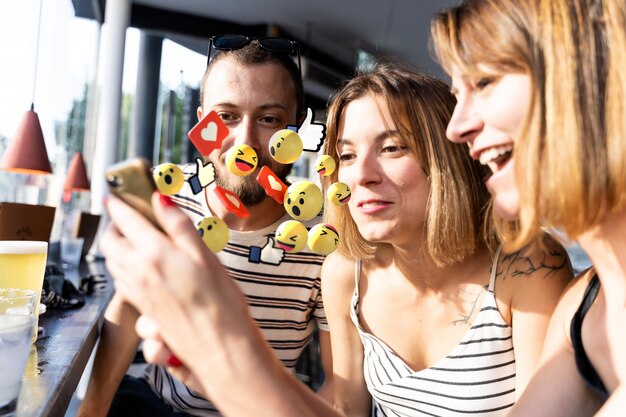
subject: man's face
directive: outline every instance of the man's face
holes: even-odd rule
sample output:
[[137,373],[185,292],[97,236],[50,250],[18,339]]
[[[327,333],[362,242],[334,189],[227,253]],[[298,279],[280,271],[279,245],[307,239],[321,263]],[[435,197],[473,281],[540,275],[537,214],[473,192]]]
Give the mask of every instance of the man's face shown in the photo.
[[211,153],[208,159],[215,165],[217,185],[237,194],[246,206],[252,206],[261,202],[267,196],[256,180],[257,172],[244,177],[237,176],[229,172],[225,163],[226,152],[233,146],[245,144],[253,148],[258,156],[257,171],[266,164],[283,182],[291,169],[291,165],[278,164],[270,155],[268,148],[269,140],[273,133],[288,126],[296,124],[296,106],[295,88],[287,71],[278,64],[272,63],[249,66],[241,66],[229,57],[225,57],[214,63],[205,82],[202,107],[198,109],[198,118],[213,110],[217,112],[229,129],[229,136],[223,141],[222,148]]

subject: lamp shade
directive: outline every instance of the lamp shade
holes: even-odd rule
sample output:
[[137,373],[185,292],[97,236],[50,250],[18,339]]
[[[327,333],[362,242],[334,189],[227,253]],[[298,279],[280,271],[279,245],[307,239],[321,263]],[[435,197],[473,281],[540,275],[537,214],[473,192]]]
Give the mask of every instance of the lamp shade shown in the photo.
[[64,191],[90,191],[90,184],[87,176],[85,164],[81,153],[76,152],[73,157],[70,163],[66,179],[64,185]]
[[21,121],[16,134],[5,151],[0,162],[0,169],[5,170],[31,174],[48,174],[52,173],[52,168],[48,156],[42,131],[37,113],[31,109],[25,113]]

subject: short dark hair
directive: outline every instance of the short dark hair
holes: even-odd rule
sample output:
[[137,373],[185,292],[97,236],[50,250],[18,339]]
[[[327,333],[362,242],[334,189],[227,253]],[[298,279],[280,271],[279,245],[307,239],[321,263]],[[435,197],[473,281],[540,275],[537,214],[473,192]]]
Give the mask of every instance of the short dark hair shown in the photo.
[[303,83],[300,71],[296,63],[292,60],[290,56],[277,54],[266,50],[261,47],[255,39],[251,43],[239,49],[231,50],[218,50],[210,60],[203,77],[200,89],[200,103],[202,106],[203,100],[204,86],[212,66],[217,62],[226,57],[232,58],[237,64],[245,66],[250,66],[274,63],[282,67],[286,70],[293,82],[295,91],[297,108],[296,117],[298,119],[306,113],[304,98],[304,94]]

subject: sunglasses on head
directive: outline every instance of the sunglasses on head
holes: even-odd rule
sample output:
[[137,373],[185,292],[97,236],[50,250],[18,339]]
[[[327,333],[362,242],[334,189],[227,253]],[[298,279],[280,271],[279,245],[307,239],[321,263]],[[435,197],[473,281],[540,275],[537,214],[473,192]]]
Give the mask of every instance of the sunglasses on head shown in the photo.
[[212,49],[230,51],[240,49],[250,44],[253,40],[257,41],[260,47],[267,51],[277,55],[289,55],[296,54],[298,61],[298,69],[300,70],[301,66],[300,61],[300,48],[297,42],[285,38],[275,37],[249,37],[244,35],[229,34],[225,35],[218,35],[210,37],[209,42],[209,47],[207,57],[207,67],[210,61]]

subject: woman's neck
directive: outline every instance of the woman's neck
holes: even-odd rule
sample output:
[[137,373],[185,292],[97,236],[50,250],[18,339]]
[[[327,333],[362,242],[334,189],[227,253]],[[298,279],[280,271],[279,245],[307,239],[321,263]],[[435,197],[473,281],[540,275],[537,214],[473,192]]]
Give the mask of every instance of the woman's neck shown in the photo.
[[626,303],[626,211],[608,214],[600,224],[579,236],[578,242],[588,255],[601,282],[607,299],[612,299],[618,302]]

